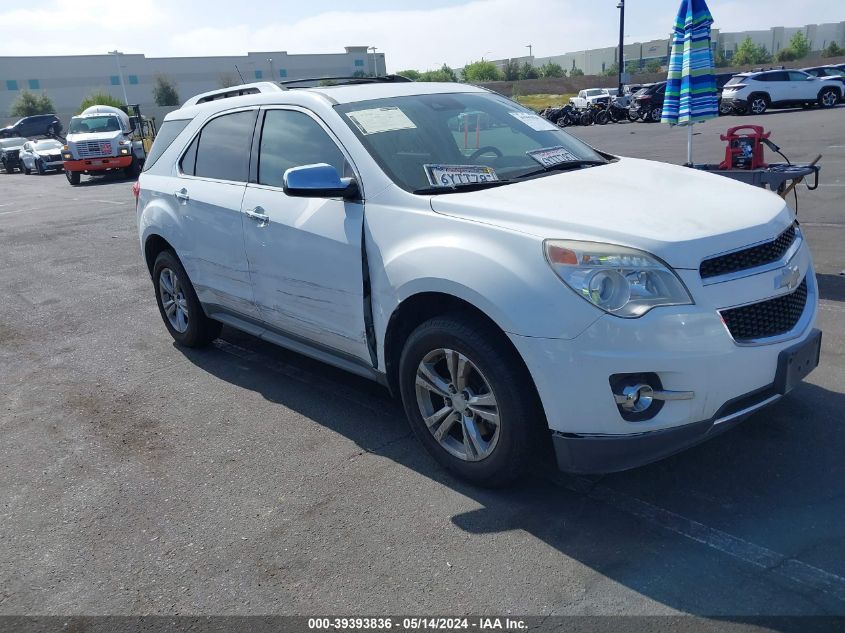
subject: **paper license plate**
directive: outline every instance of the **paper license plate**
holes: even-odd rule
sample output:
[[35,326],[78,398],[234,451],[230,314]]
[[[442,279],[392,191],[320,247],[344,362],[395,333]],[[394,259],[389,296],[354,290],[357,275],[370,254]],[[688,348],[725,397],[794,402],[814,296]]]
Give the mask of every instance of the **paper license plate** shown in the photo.
[[472,165],[451,165],[429,164],[424,165],[430,184],[434,186],[451,187],[463,184],[474,184],[482,182],[494,182],[499,180],[495,172],[491,167]]

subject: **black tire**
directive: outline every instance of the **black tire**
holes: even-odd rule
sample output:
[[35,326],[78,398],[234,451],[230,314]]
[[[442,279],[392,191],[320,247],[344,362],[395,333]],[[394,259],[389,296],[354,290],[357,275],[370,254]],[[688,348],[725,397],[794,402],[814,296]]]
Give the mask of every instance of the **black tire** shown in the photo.
[[[412,331],[403,348],[399,366],[400,392],[407,417],[417,438],[438,462],[458,476],[480,486],[497,487],[513,482],[525,473],[530,464],[539,462],[550,442],[543,444],[543,430],[548,439],[548,428],[532,381],[521,360],[502,334],[493,328],[458,314],[432,318]],[[417,385],[417,372],[426,356],[448,349],[463,355],[480,373],[493,395],[499,417],[498,432],[484,440],[493,446],[485,457],[474,461],[461,458],[451,453],[434,436],[436,429],[427,427],[418,399],[418,390],[424,404],[440,397]],[[455,419],[446,435],[454,446],[467,446],[469,442],[462,423]],[[491,433],[483,418],[476,415],[474,424],[479,436]],[[441,399],[431,407],[441,412],[452,406],[452,401]],[[441,419],[448,420],[451,414]]]
[[647,121],[651,123],[660,123],[662,116],[662,106],[658,106],[651,109],[648,113],[647,117]]
[[746,114],[762,115],[766,112],[769,106],[769,99],[767,95],[761,94],[755,94],[748,98],[748,105],[746,109]]
[[68,181],[72,186],[78,186],[81,180],[81,176],[80,172],[65,170],[65,174]]
[[628,113],[628,120],[631,122],[635,122],[641,119],[640,114],[636,111],[629,110]]
[[596,113],[594,119],[596,124],[601,125],[606,125],[609,121],[609,114],[605,111],[600,111]]
[[580,125],[587,126],[592,125],[594,121],[594,117],[590,111],[586,111],[580,115],[579,120]]
[[818,100],[818,104],[820,107],[825,109],[834,107],[840,101],[840,94],[835,88],[825,88],[819,93]]
[[732,105],[728,102],[720,101],[719,104],[719,112],[720,116],[725,116],[733,114],[733,109]]
[[31,169],[26,167],[25,163],[21,162],[21,166],[22,170],[25,175],[30,175],[31,173]]
[[12,163],[7,161],[3,161],[4,170],[5,170],[7,174],[13,174],[15,170],[15,169]]
[[[157,303],[161,316],[168,331],[178,345],[194,348],[204,347],[219,336],[222,325],[206,316],[188,276],[179,260],[171,250],[165,250],[160,253],[156,259],[153,269],[153,281]],[[162,296],[164,292],[164,288],[161,282],[162,275],[166,271],[171,271],[177,281],[175,288],[180,299],[186,305],[185,320],[187,326],[182,332],[173,324],[165,309]]]
[[43,161],[39,160],[36,160],[35,164],[37,172],[40,175],[44,175],[46,172],[45,167],[44,169]]
[[50,137],[54,136],[56,133],[55,127],[52,123],[48,128],[47,127],[46,134],[49,138]]
[[128,179],[132,179],[133,180],[137,179],[141,171],[140,164],[136,156],[133,154],[132,160],[131,164],[127,167],[123,169],[124,176]]

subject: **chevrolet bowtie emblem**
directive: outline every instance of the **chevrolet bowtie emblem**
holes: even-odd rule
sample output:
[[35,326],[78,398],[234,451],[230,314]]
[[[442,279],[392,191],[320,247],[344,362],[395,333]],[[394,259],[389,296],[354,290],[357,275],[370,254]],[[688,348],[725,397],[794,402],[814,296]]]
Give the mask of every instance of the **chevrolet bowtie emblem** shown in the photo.
[[782,274],[775,279],[775,289],[787,288],[791,290],[795,289],[800,284],[800,268],[796,265],[788,266],[782,269]]

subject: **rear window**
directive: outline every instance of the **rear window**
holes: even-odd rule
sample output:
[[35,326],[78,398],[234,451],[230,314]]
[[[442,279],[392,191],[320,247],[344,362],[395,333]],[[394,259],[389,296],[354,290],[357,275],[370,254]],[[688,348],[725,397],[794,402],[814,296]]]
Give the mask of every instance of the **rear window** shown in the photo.
[[190,118],[183,120],[175,120],[165,121],[159,129],[150,151],[145,160],[143,171],[145,171],[152,167],[159,158],[169,147],[190,122]]
[[744,80],[748,78],[745,76],[733,76],[726,84],[726,86],[736,85],[741,83]]

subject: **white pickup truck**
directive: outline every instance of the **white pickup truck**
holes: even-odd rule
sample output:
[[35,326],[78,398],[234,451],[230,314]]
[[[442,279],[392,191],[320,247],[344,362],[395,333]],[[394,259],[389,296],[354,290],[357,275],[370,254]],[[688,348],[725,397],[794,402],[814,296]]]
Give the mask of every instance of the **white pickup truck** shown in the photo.
[[600,88],[594,89],[586,89],[579,92],[577,97],[570,98],[570,102],[576,109],[585,109],[597,103],[602,102],[609,104],[611,96],[608,89]]

